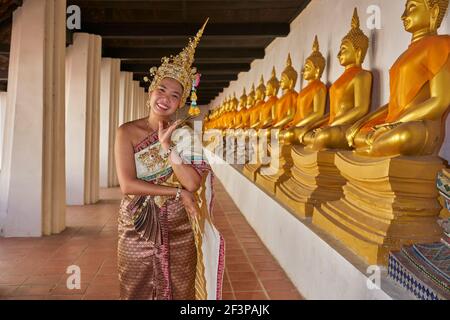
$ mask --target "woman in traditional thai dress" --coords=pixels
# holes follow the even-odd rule
[[[178,56],[162,59],[163,63],[159,68],[152,68],[151,72],[154,77],[149,89],[149,117],[126,123],[118,129],[115,148],[116,164],[120,186],[124,196],[120,206],[118,222],[118,265],[121,299],[156,299],[167,300],[220,299],[221,295],[224,263],[224,240],[213,225],[211,220],[212,186],[212,171],[203,155],[201,141],[188,126],[180,127],[181,121],[169,122],[179,107],[183,106],[196,80],[195,69],[191,69],[194,58],[195,49],[203,32],[204,26],[197,35]]]

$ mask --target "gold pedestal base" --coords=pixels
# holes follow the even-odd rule
[[[310,151],[301,146],[294,146],[291,153],[293,162],[293,166],[291,170],[292,176],[287,180],[278,185],[276,191],[276,196],[281,202],[294,211],[297,216],[301,218],[312,217],[314,208],[324,202],[336,200],[341,198],[343,193],[342,188],[346,182],[339,172],[334,163],[336,151]]]
[[[258,163],[256,164],[247,164],[244,166],[243,173],[247,178],[254,182],[256,181],[256,177],[257,173],[261,166],[262,165]]]
[[[291,169],[293,165],[291,155],[291,145],[281,145],[279,150],[279,154],[275,154],[269,144],[269,151],[273,160],[274,157],[278,157],[280,163],[272,162],[267,166],[261,166],[256,175],[256,184],[260,186],[270,194],[275,195],[276,185],[284,181],[290,173],[290,169]]]
[[[356,155],[351,152],[341,152],[336,155],[335,164],[342,174],[347,180],[347,184],[343,187],[344,197],[337,201],[325,203],[315,209],[313,216],[313,223],[338,239],[370,264],[387,264],[389,251],[398,250],[404,245],[439,241],[442,231],[437,223],[440,207],[437,199],[438,195],[435,182],[438,171],[443,167],[442,161],[437,157],[407,157],[385,158],[369,158]]]

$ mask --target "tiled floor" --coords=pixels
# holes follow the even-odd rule
[[[0,238],[0,299],[119,299],[119,287],[116,264],[117,232],[117,217],[120,194],[119,189],[108,189],[101,192],[102,201],[95,205],[67,207],[67,229],[60,235],[38,238]],[[261,299],[303,299],[278,264],[265,247],[219,183],[217,183],[214,215],[216,225],[222,233],[226,242],[226,265],[223,298],[244,300]],[[65,272],[70,265],[78,265],[81,271],[81,289],[68,290],[67,285],[69,275]]]

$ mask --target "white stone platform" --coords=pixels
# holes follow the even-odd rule
[[[244,176],[240,167],[229,165],[212,153],[205,149],[206,154],[210,161],[215,174],[249,223],[300,292],[307,299],[362,299],[366,300],[379,299],[414,299],[416,298],[387,278],[387,271],[385,267],[379,267],[380,275],[380,289],[370,289],[368,283],[369,277],[373,277],[373,271],[368,271],[369,266],[338,242],[312,225],[311,219],[300,220],[285,207]]]

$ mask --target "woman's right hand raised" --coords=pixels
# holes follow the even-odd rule
[[[183,189],[181,193],[180,197],[185,207],[186,211],[191,217],[195,217],[198,213],[198,207],[197,202],[193,193]]]

